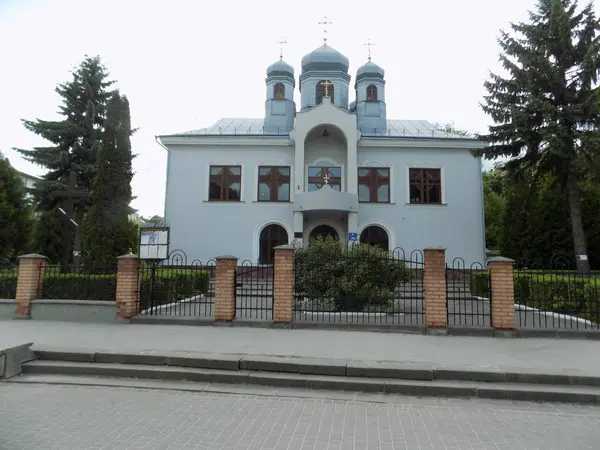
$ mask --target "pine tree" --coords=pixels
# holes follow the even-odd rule
[[[56,91],[63,101],[58,110],[63,119],[57,121],[33,120],[23,120],[23,124],[28,130],[45,139],[52,145],[45,147],[36,147],[30,150],[16,149],[27,160],[45,168],[47,172],[32,190],[37,211],[49,213],[45,217],[46,224],[59,227],[53,231],[36,226],[36,243],[46,243],[36,251],[48,254],[55,252],[57,247],[66,246],[68,254],[74,242],[66,242],[60,230],[61,222],[67,219],[55,220],[58,212],[54,212],[61,202],[57,193],[66,190],[70,171],[77,172],[78,190],[90,192],[95,174],[95,163],[99,145],[98,134],[102,132],[106,110],[106,102],[111,94],[110,87],[114,82],[108,80],[108,74],[99,57],[86,57],[78,67],[73,71],[71,80],[57,86]],[[83,198],[75,201],[75,220],[80,222],[90,201]],[[60,237],[59,242],[54,242],[49,239]]]
[[[97,172],[92,191],[92,205],[86,216],[83,229],[83,245],[87,261],[112,261],[115,257],[125,253],[136,246],[136,231],[134,225],[129,220],[130,209],[129,204],[132,199],[131,181],[133,177],[132,162],[133,157],[131,149],[130,137],[134,132],[131,127],[129,103],[127,99],[116,91],[108,102],[106,118],[102,142],[97,158]]]
[[[500,59],[508,74],[507,78],[493,73],[485,84],[488,94],[484,99],[483,110],[491,116],[494,122],[485,138],[490,144],[483,152],[488,159],[506,155],[512,158],[506,167],[514,172],[529,168],[538,176],[551,173],[563,189],[568,203],[573,243],[578,269],[585,272],[589,271],[587,244],[583,226],[580,192],[578,184],[580,174],[577,168],[579,158],[597,160],[599,151],[597,146],[600,123],[600,111],[599,92],[596,83],[600,70],[600,27],[591,3],[580,11],[576,0],[539,0],[536,12],[530,12],[530,23],[510,24],[515,36],[502,32],[499,41],[502,51]]]
[[[0,263],[6,261],[14,261],[14,258],[20,253],[29,250],[31,233],[33,225],[33,220],[32,209],[26,197],[25,187],[20,175],[10,164],[8,160],[0,152]]]

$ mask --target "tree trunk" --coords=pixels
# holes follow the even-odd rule
[[[576,266],[578,272],[586,273],[590,273],[590,269],[587,251],[587,245],[582,218],[580,193],[578,188],[576,175],[572,169],[570,169],[567,178],[566,187],[569,206],[570,219],[571,223]]]

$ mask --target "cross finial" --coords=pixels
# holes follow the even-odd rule
[[[376,44],[372,43],[371,42],[370,38],[369,38],[367,43],[363,44],[368,48],[368,60],[371,61],[371,47],[375,45]]]
[[[330,178],[328,173],[326,173],[323,177],[324,182],[327,186]]]
[[[324,96],[327,97],[328,97],[328,91],[329,87],[333,85],[333,83],[328,80],[326,80],[322,82],[322,84],[324,87]]]
[[[323,39],[326,45],[327,39],[327,25],[333,24],[332,23],[332,22],[328,20],[327,16],[324,16],[324,20],[320,22],[319,21],[319,25],[323,25],[324,31],[324,35]]]
[[[288,43],[287,42],[282,36],[280,39],[280,41],[276,42],[276,43],[280,45],[280,58],[282,61],[283,57],[283,46]]]

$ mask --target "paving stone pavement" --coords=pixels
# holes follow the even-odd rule
[[[247,393],[241,388],[235,393],[199,393],[128,388],[55,385],[22,385],[0,384],[0,450],[168,450],[215,449],[358,450],[458,450],[475,449],[516,450],[527,449],[561,450],[598,449],[600,408],[588,406],[540,404],[476,400],[391,397],[375,397],[378,401],[347,400],[327,398],[321,393],[319,398],[285,397]]]

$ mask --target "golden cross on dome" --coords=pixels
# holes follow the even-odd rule
[[[371,58],[371,47],[375,45],[376,44],[371,43],[370,38],[369,38],[367,43],[363,44],[364,45],[368,48],[368,59],[370,62]]]
[[[324,96],[327,97],[328,97],[328,91],[329,87],[333,85],[334,84],[329,81],[330,80],[326,80],[322,82],[322,84],[324,87]]]
[[[282,61],[283,57],[283,46],[288,43],[287,42],[282,36],[278,42],[275,42],[280,45],[280,58]]]
[[[318,23],[319,25],[323,25],[324,31],[324,35],[323,39],[326,45],[327,39],[327,25],[333,24],[332,23],[332,22],[328,20],[327,16],[324,16],[324,20]]]
[[[328,182],[330,178],[328,173],[326,173],[323,177],[324,182],[327,186],[328,184]]]

